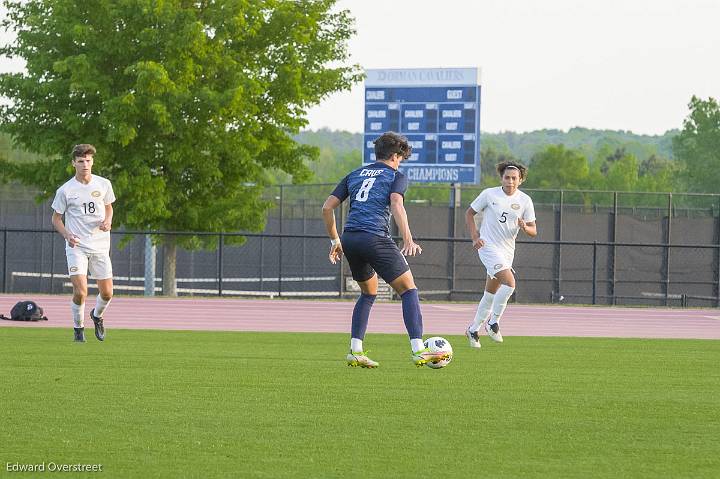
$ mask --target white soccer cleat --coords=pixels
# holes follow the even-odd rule
[[[485,328],[488,335],[494,342],[503,343],[503,337],[499,330],[499,323],[495,323],[491,326],[487,321],[485,324]]]
[[[472,331],[471,332],[470,327],[466,330],[465,334],[469,341],[470,347],[473,348],[481,348],[480,337],[480,332],[478,331]]]
[[[363,368],[377,368],[379,365],[379,363],[370,359],[366,354],[366,352],[351,352],[346,356],[348,366],[355,367],[359,366]]]

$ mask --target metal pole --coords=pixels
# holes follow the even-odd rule
[[[716,261],[716,291],[715,306],[720,308],[720,207],[718,210],[718,215],[715,219],[716,223],[715,247]]]
[[[42,273],[44,270],[44,239],[45,235],[41,232],[39,236],[40,246],[40,253],[37,258],[38,263],[35,271],[39,271],[41,273],[37,277],[37,290],[42,292],[42,286],[44,278]]]
[[[264,267],[263,269],[264,261],[264,236],[260,236],[260,254],[259,277],[259,291],[264,291]]]
[[[55,258],[54,249],[54,236],[51,232],[50,243],[51,250],[50,269],[50,294],[54,294],[54,262]]]
[[[563,220],[564,198],[564,190],[560,190],[560,199],[558,221],[558,236],[557,240],[562,242],[563,238]],[[562,245],[558,243],[557,250],[558,265],[557,274],[557,288],[558,294],[560,294],[562,285],[561,286],[562,278]]]
[[[613,216],[611,236],[611,242],[613,243],[611,247],[611,289],[611,304],[616,305],[616,296],[615,292],[616,282],[616,245],[615,245],[617,237],[616,233],[617,229],[618,205],[618,192],[614,192],[613,207]]]
[[[555,244],[553,247],[554,254],[553,269],[553,296],[559,298],[561,295],[561,270],[562,266],[561,255],[561,248],[560,241],[562,241],[562,214],[564,199],[563,191],[561,189],[560,193],[558,209],[554,213],[555,218],[554,233]]]
[[[132,263],[133,252],[133,248],[131,244],[130,244],[127,249],[127,270],[128,284],[131,285],[132,283],[132,273],[133,267],[132,269],[133,261]],[[111,244],[111,250],[112,248],[112,243]],[[111,237],[111,242],[112,242],[112,238]]]
[[[597,273],[597,243],[595,240],[593,243],[593,249],[592,272],[592,304],[595,305],[597,304],[596,298],[597,298],[596,292],[597,290],[597,281],[596,277]]]
[[[456,223],[456,210],[459,203],[459,199],[460,193],[458,184],[452,183],[450,188],[449,201],[449,207],[448,211],[449,215],[448,222],[448,237],[453,238],[455,237]],[[449,245],[448,252],[448,258],[447,262],[448,274],[448,283],[449,295],[451,296],[455,288],[455,242],[453,242]]]
[[[306,241],[305,237],[306,231],[306,200],[303,196],[302,203],[302,236],[303,234],[301,253],[302,253],[301,274],[303,284],[304,284],[306,259]]]
[[[2,269],[3,285],[3,293],[8,293],[7,286],[7,260],[8,256],[7,251],[7,230],[3,230],[3,265]]]
[[[144,296],[155,296],[155,291],[156,261],[157,248],[153,243],[151,235],[147,234],[145,235],[144,268]]]
[[[339,297],[343,297],[343,291],[345,280],[344,272],[344,268],[342,260],[339,263]],[[341,234],[344,222],[344,218],[345,210],[344,203],[341,203],[340,208],[340,214],[339,221],[338,230]]]
[[[218,251],[217,262],[218,260],[217,268],[218,292],[218,296],[222,296],[223,266],[223,253],[224,237],[223,233],[220,232],[218,242]]]
[[[283,185],[280,185],[279,202],[279,233],[282,234],[283,232],[283,227],[284,205],[284,189]]]
[[[667,225],[665,239],[666,246],[665,251],[665,276],[664,280],[665,282],[664,286],[665,300],[665,306],[669,306],[670,275],[670,246],[671,239],[672,197],[672,193],[668,193],[668,208]]]
[[[278,297],[281,297],[282,293],[282,252],[283,254],[282,245],[282,237],[277,238],[279,242],[278,267]],[[279,214],[280,212],[279,231],[281,235],[283,232],[283,225],[284,203],[284,192],[283,185],[280,185],[280,201]]]
[[[716,265],[716,291],[715,306],[720,308],[720,244],[715,246],[716,258],[717,258]]]
[[[282,251],[283,237],[278,238],[279,243],[278,266],[278,297],[281,297],[282,293],[282,257],[283,249]]]

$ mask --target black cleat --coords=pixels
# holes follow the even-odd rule
[[[84,332],[84,328],[74,328],[74,342],[82,343],[86,342]]]
[[[96,338],[100,341],[104,341],[105,337],[105,330],[102,317],[98,317],[94,316],[94,308],[90,313],[90,317],[94,324],[95,330],[95,334]]]

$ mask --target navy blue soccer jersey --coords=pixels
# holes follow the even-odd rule
[[[381,162],[377,162],[371,165],[364,166],[349,173],[336,187],[332,194],[342,201],[350,197],[350,208],[344,231],[363,231],[390,238],[390,230],[389,226],[390,214],[389,206],[391,193],[399,193],[403,196],[408,186],[407,177],[402,173]]]

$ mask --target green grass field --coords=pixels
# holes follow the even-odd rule
[[[102,473],[62,473],[62,477],[186,477],[297,478],[333,477],[352,478],[493,477],[514,478],[591,477],[626,478],[657,477],[718,477],[720,473],[720,341],[551,338],[508,337],[503,345],[486,343],[481,351],[469,349],[464,337],[448,337],[455,347],[455,360],[445,370],[416,369],[410,361],[407,338],[397,335],[369,335],[365,342],[381,365],[376,371],[345,367],[347,335],[109,330],[107,343],[97,343],[90,328],[86,344],[72,344],[70,329],[0,328],[0,420],[0,476],[45,477],[50,474],[8,472],[8,463],[103,464]]]

